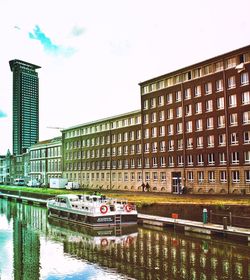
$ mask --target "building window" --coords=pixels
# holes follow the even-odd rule
[[[160,111],[159,114],[159,121],[164,121],[165,120],[165,116],[164,111]]]
[[[149,182],[150,180],[150,172],[145,172],[145,178],[146,182]]]
[[[160,157],[160,163],[161,167],[166,167],[166,162],[165,157]]]
[[[176,110],[176,118],[178,118],[182,117],[182,107],[177,107]]]
[[[237,99],[236,95],[229,95],[229,107],[236,107],[237,105]]]
[[[160,152],[165,152],[165,141],[164,140],[159,142],[160,148]]]
[[[149,152],[150,146],[149,148],[150,144],[149,143],[145,143],[144,146],[144,151],[145,153],[149,153]]]
[[[155,157],[152,158],[153,167],[155,168],[159,167],[158,166],[157,158]]]
[[[244,131],[244,144],[250,144],[250,131],[246,131],[245,133]]]
[[[165,136],[165,126],[160,126],[159,131],[159,136]]]
[[[158,181],[158,176],[157,172],[153,172],[153,181]]]
[[[244,112],[243,115],[243,124],[250,124],[250,111],[246,111],[248,112]]]
[[[223,61],[218,61],[220,62],[215,63],[215,72],[218,72],[223,70]]]
[[[189,166],[193,166],[193,156],[191,155],[187,155],[187,165]]]
[[[156,106],[156,99],[155,98],[151,98],[150,101],[150,108],[155,108]]]
[[[211,135],[207,136],[207,146],[210,147],[214,147],[214,135]]]
[[[238,124],[237,117],[237,113],[232,113],[234,114],[230,114],[229,119],[230,126],[236,126]]]
[[[149,158],[145,158],[145,168],[149,168],[150,166]]]
[[[168,156],[168,165],[169,167],[173,167],[174,165],[174,160],[173,156]]]
[[[188,88],[184,90],[184,96],[185,100],[191,99],[191,90],[192,89]]]
[[[169,124],[167,128],[168,128],[168,135],[173,135],[174,133],[174,129],[173,124]]]
[[[210,183],[214,183],[215,181],[215,172],[213,171],[208,171],[208,182]]]
[[[216,92],[224,91],[223,90],[223,80],[221,79],[219,80],[217,80],[216,83]]]
[[[189,104],[185,106],[185,115],[187,116],[191,116],[192,114],[192,106],[193,105]]]
[[[156,136],[157,138],[157,127],[153,127],[152,129],[151,127],[151,137],[155,138]]]
[[[187,179],[189,182],[193,182],[194,180],[193,171],[188,171],[187,174]]]
[[[201,87],[202,86],[199,85],[195,86],[194,91],[195,98],[196,97],[202,96],[201,95]]]
[[[152,112],[154,113],[151,113],[151,123],[155,123],[157,120],[156,116],[156,112]]]
[[[225,165],[226,163],[226,154],[224,153],[220,153],[218,154],[219,156],[219,164],[221,165]]]
[[[145,139],[149,138],[149,129],[145,129],[144,132],[144,138],[147,138]]]
[[[208,165],[214,165],[215,163],[214,153],[209,153],[208,156]]]
[[[187,149],[193,149],[193,138],[187,138]]]
[[[192,132],[192,121],[188,121],[187,123],[186,121],[186,131],[187,133]]]
[[[173,119],[173,109],[168,109],[167,112],[167,119],[170,119],[168,120]]]
[[[176,127],[177,134],[181,134],[183,132],[182,123],[178,123],[177,122]]]
[[[143,108],[144,110],[148,109],[148,100],[144,100],[143,103]]]
[[[174,140],[169,140],[168,143],[168,151],[174,151]]]
[[[232,58],[230,58],[226,60],[226,67],[227,69],[232,68],[236,66],[236,58],[234,57]]]
[[[246,170],[245,173],[245,183],[249,184],[250,182],[250,170]]]
[[[175,94],[175,98],[176,102],[178,102],[182,100],[181,95],[181,91],[177,91]]]
[[[199,148],[203,148],[203,136],[200,136],[196,138],[196,147]]]
[[[197,114],[201,114],[202,112],[202,104],[203,103],[199,102],[195,104],[195,113]]]
[[[196,129],[196,131],[202,131],[203,128],[202,123],[202,119],[199,119],[195,121]]]
[[[198,171],[197,173],[198,183],[203,183],[204,181],[204,172],[202,171]]]
[[[219,174],[220,182],[222,183],[226,183],[227,181],[227,175],[226,171],[220,171]]]
[[[249,84],[249,76],[247,72],[243,73],[241,73],[241,85],[245,85]]]
[[[226,144],[226,134],[221,134],[218,136],[219,140],[219,146],[225,146]]]
[[[159,96],[158,99],[158,106],[163,106],[164,104],[164,96]]]
[[[213,83],[209,82],[205,84],[205,94],[207,95],[212,93],[212,84]]]
[[[198,154],[197,157],[197,165],[199,166],[203,166],[204,165],[204,161],[203,154]]]
[[[173,102],[173,94],[172,93],[168,93],[167,96],[167,104],[172,104]]]
[[[165,182],[166,180],[166,172],[160,172],[160,178],[162,182]]]
[[[224,97],[219,97],[221,98],[217,98],[217,109],[219,110],[224,109]]]
[[[250,151],[246,151],[248,152],[244,152],[244,163],[246,164],[250,164]]]
[[[231,145],[238,145],[238,133],[234,132],[230,134],[230,141]]]
[[[232,76],[228,78],[228,89],[230,89],[235,88],[236,84],[235,80],[235,76]]]
[[[240,176],[239,171],[232,171],[231,173],[232,183],[239,183],[240,181]]]
[[[213,101],[212,100],[208,100],[205,102],[205,106],[206,112],[210,112],[213,111]]]
[[[206,128],[209,129],[213,129],[214,127],[213,121],[213,117],[210,117],[206,119]]]
[[[218,122],[218,123],[217,127],[220,128],[224,128],[225,126],[225,117],[223,114],[222,116],[218,116],[217,120]]]
[[[235,165],[235,164],[239,164],[239,152],[232,152],[231,155],[231,163]]]
[[[177,146],[178,150],[183,150],[183,139],[178,139],[177,142]]]
[[[242,95],[242,103],[243,105],[248,104],[250,103],[250,93],[248,90],[247,92],[243,92]]]
[[[153,142],[152,145],[152,152],[155,153],[157,152],[157,145],[158,143],[157,142]]]
[[[181,155],[177,156],[177,163],[179,167],[182,167],[184,164],[183,157],[184,156]]]

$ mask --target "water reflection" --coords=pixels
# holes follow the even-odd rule
[[[48,279],[152,279],[183,279],[192,280],[250,279],[250,247],[243,244],[232,243],[225,239],[212,240],[156,229],[139,228],[135,229],[126,228],[116,231],[112,228],[96,231],[80,228],[69,223],[63,223],[53,219],[47,220],[47,212],[45,208],[36,207],[0,199],[0,279],[23,279],[27,280]],[[12,278],[6,277],[12,274]]]

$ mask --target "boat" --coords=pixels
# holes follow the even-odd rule
[[[94,227],[108,226],[127,225],[137,224],[137,213],[136,206],[130,203],[124,199],[120,199],[108,198],[103,195],[89,195],[85,194],[81,195],[69,194],[62,194],[55,197],[56,198],[49,199],[47,203],[48,213],[49,217],[54,217],[59,219]]]

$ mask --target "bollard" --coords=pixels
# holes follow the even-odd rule
[[[205,207],[203,210],[203,224],[206,224],[208,219],[208,215],[207,210]]]
[[[226,230],[227,230],[227,217],[223,217],[223,229]]]

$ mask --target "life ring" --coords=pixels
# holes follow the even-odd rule
[[[125,209],[127,212],[131,212],[132,210],[132,205],[131,204],[127,204],[125,205]]]
[[[102,247],[106,247],[108,244],[108,240],[106,238],[101,240],[101,245]]]
[[[100,211],[102,214],[106,214],[108,211],[108,207],[105,205],[101,205],[100,207]]]

